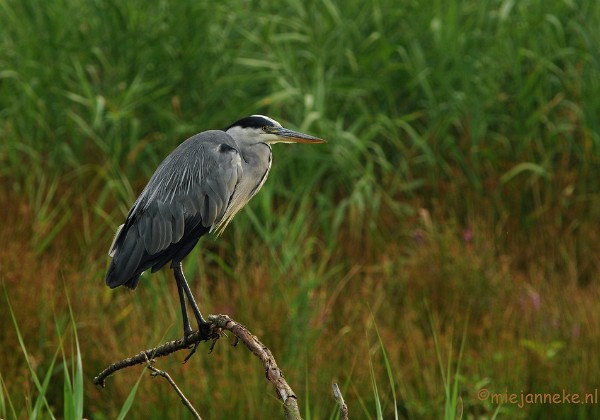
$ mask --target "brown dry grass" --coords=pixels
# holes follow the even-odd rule
[[[467,325],[461,384],[465,407],[470,413],[488,414],[496,407],[476,400],[476,390],[483,385],[496,392],[555,391],[588,392],[595,387],[600,368],[596,350],[600,346],[599,303],[600,288],[596,281],[583,286],[577,282],[577,257],[588,261],[590,256],[577,255],[578,245],[594,239],[594,230],[580,228],[577,235],[560,231],[560,241],[552,240],[557,231],[549,227],[498,242],[498,235],[505,235],[505,229],[473,218],[467,227],[423,209],[418,217],[397,221],[398,230],[376,235],[368,253],[360,242],[345,240],[329,255],[318,245],[300,268],[281,273],[264,261],[281,258],[254,242],[249,256],[225,244],[239,241],[234,230],[218,241],[205,241],[203,247],[211,251],[195,253],[201,268],[191,280],[206,312],[227,313],[246,325],[270,347],[303,403],[310,400],[313,417],[322,418],[335,408],[327,393],[332,379],[347,385],[346,397],[352,412],[361,413],[360,400],[370,405],[371,393],[368,360],[373,360],[383,403],[390,414],[392,397],[374,327],[378,329],[393,370],[401,411],[417,416],[440,414],[444,390],[436,355],[457,354],[463,329]],[[10,194],[2,199],[4,227],[0,232],[2,279],[34,365],[42,373],[57,346],[54,318],[63,319],[68,310],[65,292],[69,293],[79,332],[86,380],[86,413],[115,416],[140,370],[118,373],[103,391],[93,386],[90,379],[106,364],[180,334],[175,287],[168,273],[154,275],[132,294],[124,290],[109,291],[102,283],[105,264],[104,249],[111,237],[86,249],[79,248],[80,221],[74,219],[46,252],[37,256],[32,245],[34,219],[30,208],[18,195]],[[204,348],[185,366],[177,356],[160,362],[160,368],[169,371],[200,411],[209,418],[245,412],[260,416],[278,411],[278,404],[262,375],[258,363],[241,348],[233,349],[223,340],[209,357]],[[3,355],[2,373],[15,404],[35,393],[14,333],[6,305],[1,305],[1,322]],[[159,410],[181,410],[177,398],[162,382],[143,380],[134,409],[135,416]],[[317,280],[320,251],[328,261],[325,281]],[[232,265],[229,272],[216,263],[215,255]],[[48,396],[60,401],[60,386]],[[436,333],[441,347],[436,349],[432,334]],[[526,413],[509,406],[515,416]]]

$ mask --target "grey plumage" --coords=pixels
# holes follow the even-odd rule
[[[239,149],[233,139],[224,132],[215,130],[197,134],[179,145],[160,165],[134,204],[125,223],[117,235],[110,253],[114,256],[106,278],[107,285],[112,288],[122,285],[132,288],[136,288],[140,273],[150,268],[155,272],[168,262],[167,256],[171,255],[184,244],[180,243],[185,234],[186,240],[195,242],[221,219],[243,173]],[[186,255],[182,255],[173,263],[179,263]],[[223,144],[228,145],[227,150],[219,146]],[[177,162],[185,162],[184,166]]]
[[[170,262],[178,282],[186,335],[191,331],[185,310],[184,293],[192,305],[199,323],[204,323],[181,270],[181,263],[202,236],[212,231],[219,235],[236,214],[264,184],[271,166],[272,155],[270,143],[286,142],[323,143],[320,139],[285,129],[277,122],[267,117],[255,115],[237,121],[224,131],[212,130],[200,133],[184,141],[161,163],[132,207],[124,224],[119,227],[108,254],[113,257],[106,276],[106,284],[112,288],[123,285],[132,289],[136,288],[141,274],[149,268],[153,273]]]

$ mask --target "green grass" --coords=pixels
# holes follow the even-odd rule
[[[25,396],[26,403],[24,409],[18,413],[11,399],[11,395],[3,381],[3,388],[0,392],[1,396],[0,413],[6,419],[9,406],[11,416],[15,418],[25,416],[30,419],[63,417],[67,419],[83,418],[84,400],[83,367],[76,327],[72,312],[69,311],[69,324],[72,329],[69,335],[65,330],[65,323],[55,319],[55,329],[58,342],[58,347],[54,352],[44,373],[37,370],[23,338],[16,316],[5,289],[6,304],[11,316],[18,343],[29,372],[29,376],[35,386],[35,394]],[[52,385],[59,381],[61,375],[56,374],[55,370],[62,370],[63,392],[62,405],[59,401],[49,402],[54,391]],[[63,343],[68,339],[73,341],[73,347],[68,356]]]
[[[112,234],[160,161],[181,141],[198,131],[226,126],[241,116],[262,112],[289,126],[327,139],[322,147],[276,145],[272,173],[262,191],[219,239],[205,239],[184,265],[205,312],[225,312],[246,325],[272,349],[309,418],[331,418],[337,408],[329,390],[334,379],[340,383],[352,415],[376,418],[451,418],[460,404],[464,417],[566,418],[599,416],[597,406],[569,405],[494,406],[475,397],[483,384],[492,391],[588,390],[598,386],[600,342],[597,221],[600,217],[600,7],[593,1],[434,0],[394,2],[390,0],[262,2],[232,0],[218,3],[161,1],[150,6],[140,1],[0,0],[0,176],[5,193],[1,195],[0,280],[6,287],[6,305],[0,305],[0,344],[4,350],[0,356],[0,417],[37,416],[116,418],[126,405],[132,418],[185,414],[175,394],[133,369],[110,379],[106,390],[95,389],[90,379],[109,362],[178,335],[181,323],[174,284],[167,271],[144,278],[137,292],[109,291],[102,283]],[[210,357],[202,353],[183,368],[177,359],[161,362],[206,418],[260,418],[282,412],[256,361],[241,348],[232,349],[222,341]],[[459,353],[452,331],[456,325],[467,325]]]
[[[463,414],[463,403],[460,394],[461,389],[460,382],[460,375],[463,352],[465,349],[466,333],[468,324],[466,324],[459,350],[458,356],[453,356],[453,351],[452,342],[450,342],[448,360],[444,361],[440,344],[438,340],[438,335],[433,320],[431,320],[432,334],[434,341],[436,352],[444,389],[444,414],[443,419],[450,420],[457,418],[461,419]]]

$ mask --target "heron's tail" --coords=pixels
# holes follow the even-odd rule
[[[139,282],[140,277],[142,273],[141,272],[125,280],[122,280],[122,277],[116,275],[116,271],[112,262],[106,277],[106,283],[111,289],[120,286],[125,286],[131,289],[135,289]]]
[[[111,288],[115,288],[122,285],[132,289],[136,288],[141,274],[144,270],[140,266],[145,249],[143,243],[138,236],[137,229],[125,229],[122,224],[118,229],[110,249],[109,254],[112,258],[105,280],[107,285]]]

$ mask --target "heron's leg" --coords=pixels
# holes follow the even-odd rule
[[[184,289],[177,275],[175,275],[180,302],[182,314],[183,325],[184,335],[185,337],[189,336],[192,332],[192,330],[189,319],[185,299]]]
[[[173,264],[173,271],[178,283],[182,287],[184,292],[197,320],[200,328],[208,324],[203,318],[197,305],[187,282],[184,276],[182,269],[182,264]]]

